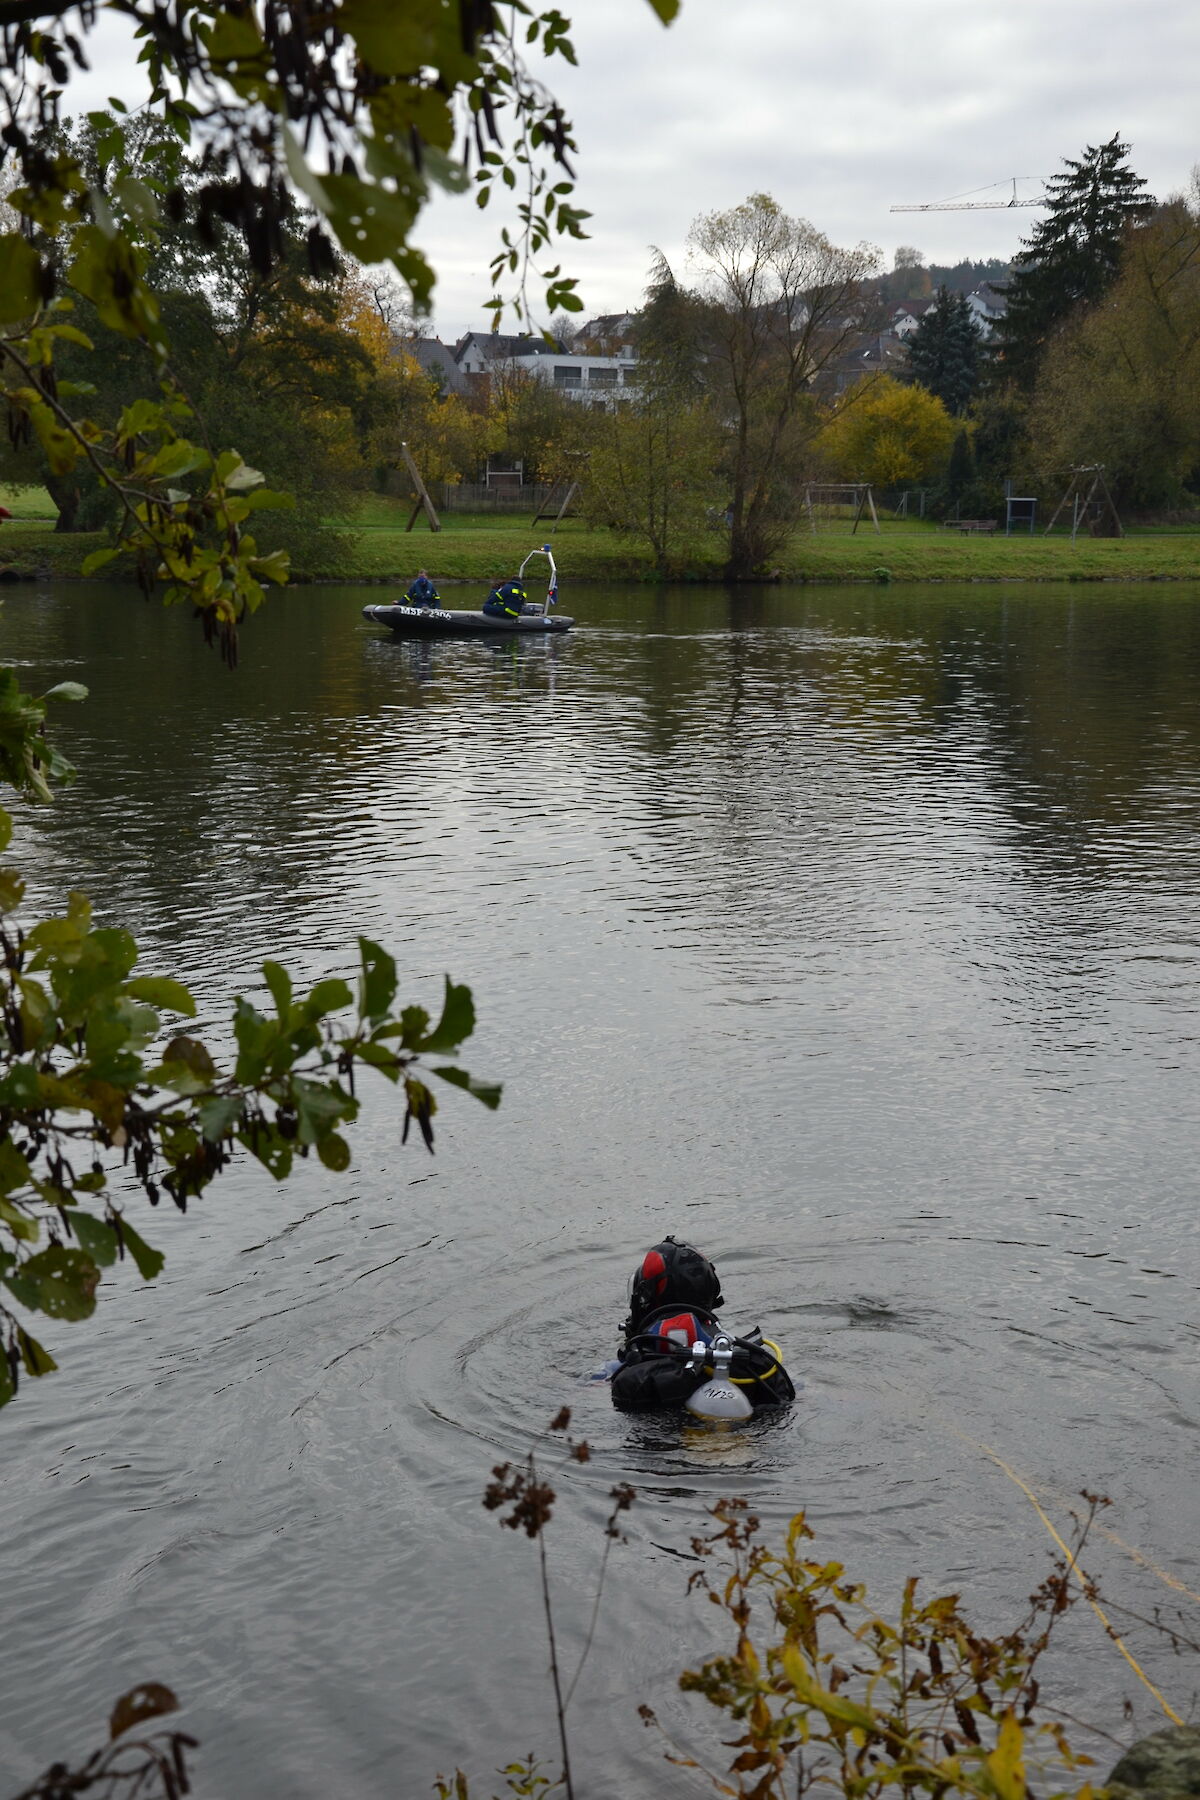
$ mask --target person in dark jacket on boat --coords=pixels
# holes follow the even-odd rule
[[[694,1247],[669,1236],[646,1253],[630,1281],[630,1313],[623,1326],[624,1339],[616,1363],[608,1366],[613,1402],[624,1411],[683,1406],[707,1378],[703,1357],[692,1356],[697,1346],[709,1346],[723,1330],[715,1309],[723,1304],[719,1278],[711,1262]],[[729,1335],[733,1348],[731,1379],[753,1409],[784,1405],[795,1398],[795,1387],[783,1367],[777,1348],[756,1329],[742,1338]]]
[[[512,578],[495,586],[481,608],[486,616],[512,620],[520,617],[528,597],[520,578]]]
[[[406,591],[405,601],[408,605],[418,607],[440,607],[441,603],[436,587],[426,571],[422,569]]]

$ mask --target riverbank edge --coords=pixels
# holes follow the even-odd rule
[[[1200,536],[1168,534],[1082,541],[950,538],[940,534],[900,532],[871,541],[829,537],[819,543],[801,537],[770,573],[735,584],[741,586],[813,585],[1012,584],[1079,582],[1184,582],[1200,580]],[[417,540],[389,530],[348,531],[297,555],[291,580],[298,585],[358,585],[389,589],[406,587],[420,561],[443,589],[468,588],[473,594],[490,585],[528,550],[528,534],[507,529],[467,529]],[[571,590],[599,583],[725,587],[729,585],[715,556],[699,555],[662,575],[646,553],[575,530],[553,541],[562,584]],[[13,523],[0,538],[0,580],[135,581],[133,558],[121,556],[96,577],[83,577],[80,567],[89,554],[108,545],[101,532],[65,536]]]
[[[703,588],[817,586],[1030,586],[1072,584],[1148,585],[1200,583],[1200,564],[1193,570],[1129,571],[1120,573],[1054,570],[1013,574],[973,573],[908,573],[864,574],[856,572],[785,572],[764,577],[745,577],[733,583],[720,574],[661,576],[654,572],[613,571],[608,573],[571,576],[571,589],[597,587],[619,582],[650,588],[676,586]],[[0,564],[0,585],[51,579],[83,586],[137,585],[136,573],[109,566],[102,575],[90,576],[45,564],[33,567]],[[364,587],[404,590],[409,578],[401,575],[327,574],[315,575],[297,571],[291,575],[288,587]],[[432,578],[444,587],[469,587],[474,591],[489,576],[441,576],[431,570]]]

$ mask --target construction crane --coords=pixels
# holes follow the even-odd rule
[[[1011,198],[996,200],[973,200],[965,196],[933,203],[892,205],[889,209],[891,213],[1024,208],[1044,206],[1047,202],[1044,193],[1032,198],[1018,198],[1017,182],[1037,179],[1030,177],[1011,177],[1012,193]],[[1003,183],[995,183],[967,193],[989,192]]]

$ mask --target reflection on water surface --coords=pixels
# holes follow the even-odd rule
[[[0,627],[35,688],[72,675],[92,691],[59,732],[82,772],[57,808],[22,823],[20,853],[47,905],[76,883],[137,932],[147,961],[199,986],[215,1019],[268,953],[308,978],[348,967],[358,931],[397,951],[411,996],[432,1002],[444,970],[474,985],[481,1021],[468,1066],[507,1083],[499,1115],[447,1101],[437,1160],[401,1146],[391,1091],[370,1096],[349,1177],[308,1170],[282,1190],[244,1169],[186,1218],[153,1221],[171,1260],[154,1288],[118,1282],[92,1325],[59,1329],[66,1369],[6,1414],[0,1502],[8,1554],[0,1764],[12,1786],[75,1742],[121,1686],[156,1675],[192,1698],[205,1790],[239,1796],[423,1793],[436,1767],[493,1765],[553,1739],[532,1557],[478,1505],[492,1462],[521,1451],[565,1399],[595,1451],[565,1478],[552,1551],[568,1643],[581,1640],[612,1482],[630,1478],[643,1495],[610,1571],[597,1644],[577,1702],[577,1759],[628,1796],[685,1791],[632,1724],[643,1696],[686,1738],[701,1722],[668,1676],[711,1645],[679,1559],[712,1497],[738,1490],[775,1526],[805,1505],[825,1546],[890,1599],[910,1571],[962,1587],[990,1626],[1007,1622],[1046,1569],[1047,1544],[1028,1503],[978,1446],[994,1446],[1061,1516],[1083,1485],[1113,1495],[1112,1529],[1195,1587],[1197,1027],[1200,906],[1200,596],[1186,589],[586,591],[568,597],[581,629],[547,641],[394,643],[359,619],[364,592],[324,588],[277,599],[246,631],[242,668],[229,677],[185,623],[121,594],[67,586],[7,596]],[[721,1267],[731,1321],[780,1336],[804,1389],[792,1414],[730,1439],[617,1416],[584,1376],[610,1353],[630,1266],[669,1228],[697,1239]],[[1147,1730],[1157,1722],[1093,1621],[1071,1621],[1055,1676],[1067,1710],[1110,1721],[1128,1691]],[[1091,1559],[1114,1598],[1143,1612],[1167,1599],[1153,1575],[1104,1539]],[[1150,1641],[1138,1648],[1179,1704],[1179,1666]]]

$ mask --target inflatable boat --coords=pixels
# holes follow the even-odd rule
[[[520,615],[514,618],[497,617],[478,610],[468,611],[433,606],[395,605],[369,605],[363,608],[363,618],[389,628],[396,635],[421,638],[464,636],[563,633],[572,627],[574,619],[563,616],[553,616],[551,611],[557,600],[557,570],[549,544],[531,550],[521,564],[517,579],[523,579],[526,566],[535,557],[546,556],[550,571],[546,599],[541,602],[527,602]]]

